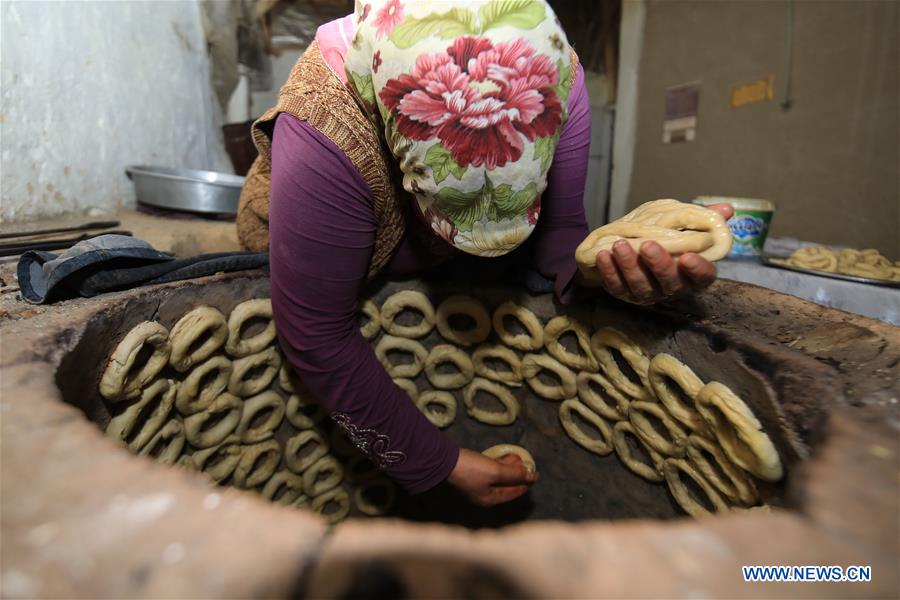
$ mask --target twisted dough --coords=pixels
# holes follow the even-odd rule
[[[237,427],[241,419],[243,404],[241,400],[228,392],[221,394],[206,410],[184,418],[184,425],[186,437],[189,443],[196,448],[208,448],[218,445],[231,435]],[[207,425],[213,420],[214,425]],[[224,413],[224,417],[218,417]]]
[[[171,420],[164,425],[150,440],[140,451],[139,454],[155,457],[157,461],[163,464],[174,464],[179,457],[185,445],[185,438],[183,424],[177,420]]]
[[[125,442],[128,448],[134,452],[140,451],[160,429],[167,420],[173,406],[176,393],[176,385],[173,380],[159,379],[143,390],[140,399],[129,406],[120,414],[112,418],[107,425],[106,433],[114,438]],[[138,424],[138,420],[152,404],[152,411],[143,423]],[[135,431],[137,425],[140,429]]]
[[[440,428],[445,428],[451,425],[455,420],[457,409],[457,405],[456,400],[452,394],[448,392],[435,390],[426,390],[419,395],[416,401],[416,405],[431,423]],[[431,408],[435,405],[444,406],[444,411],[440,412]]]
[[[263,442],[242,447],[242,453],[233,473],[234,485],[240,488],[249,489],[257,486],[266,481],[272,476],[281,460],[281,448],[275,440],[268,440]]]
[[[543,337],[544,331],[540,321],[531,311],[508,300],[493,312],[492,322],[494,329],[503,343],[521,351],[531,352],[539,350],[543,345]],[[527,333],[511,334],[504,324],[503,319],[508,316],[514,318],[526,329]]]
[[[440,344],[433,347],[426,357],[424,369],[427,379],[435,388],[444,389],[458,389],[468,384],[474,376],[474,368],[469,355],[455,346],[448,344]],[[437,369],[438,365],[450,362],[459,370],[455,373],[439,373]]]
[[[229,378],[228,391],[233,395],[245,397],[259,393],[268,387],[278,374],[281,366],[281,358],[275,346],[263,351],[234,360],[232,364],[232,372]],[[254,371],[262,366],[264,370],[256,375]]]
[[[336,487],[313,498],[310,504],[311,509],[321,514],[329,524],[334,524],[344,519],[349,514],[350,508],[350,498],[346,491],[339,487]],[[338,507],[336,511],[326,514],[324,512],[327,506],[334,502]]]
[[[662,199],[645,203],[623,217],[592,231],[576,249],[575,256],[580,271],[587,280],[600,281],[600,276],[596,269],[596,254],[602,250],[610,250],[616,241],[624,239],[638,252],[642,243],[649,240],[657,241],[666,251],[675,256],[693,251],[709,261],[716,261],[725,257],[731,249],[733,238],[724,218],[716,212],[698,205],[684,203],[671,199]]]
[[[491,331],[491,318],[484,306],[475,298],[460,295],[448,297],[438,307],[436,314],[436,324],[439,332],[446,340],[465,347],[485,341]],[[471,318],[475,323],[475,327],[467,330],[454,329],[449,322],[450,316],[459,314],[465,315]]]
[[[187,416],[203,411],[226,389],[232,372],[232,362],[224,356],[215,356],[196,367],[191,371],[178,387],[175,401],[175,405],[180,414]],[[214,380],[206,382],[207,376],[214,371],[215,375]]]
[[[711,514],[694,496],[681,479],[682,474],[689,476],[702,491],[717,512],[723,512],[728,510],[727,504],[717,491],[684,459],[669,458],[663,462],[663,473],[667,484],[672,494],[680,506],[690,515],[696,517]]]
[[[475,372],[478,376],[500,382],[513,387],[520,387],[523,379],[521,360],[515,352],[503,345],[496,345],[482,344],[472,353],[472,361]],[[492,368],[486,363],[486,359],[495,359],[505,362],[509,368],[508,371]]]
[[[389,334],[405,338],[420,338],[425,336],[433,329],[435,322],[435,314],[431,302],[423,293],[412,290],[403,290],[392,295],[383,303],[380,317],[382,326]],[[422,313],[423,317],[418,324],[410,326],[396,323],[395,318],[406,308],[415,309]]]
[[[629,407],[629,419],[633,426],[636,434],[648,447],[665,456],[681,458],[685,455],[685,448],[687,444],[687,436],[682,429],[659,404],[649,402],[637,401],[631,403]],[[657,430],[646,415],[651,415],[660,421],[668,435],[669,439],[664,438],[662,434]]]
[[[568,368],[550,356],[542,354],[526,354],[522,361],[522,371],[528,385],[533,391],[544,399],[557,401],[574,396],[577,390],[575,374]],[[538,375],[544,369],[556,375],[561,382],[557,385],[548,385],[541,381]]]
[[[233,357],[243,357],[260,352],[274,342],[276,335],[275,324],[272,318],[272,310],[270,298],[249,300],[238,304],[232,311],[228,319],[228,336],[225,347],[226,351]],[[249,338],[242,338],[241,330],[246,321],[251,318],[261,318],[269,320],[266,327],[260,332]]]
[[[892,263],[875,249],[856,250],[852,249],[843,249],[837,252],[822,246],[807,246],[797,249],[788,259],[770,259],[774,263],[827,272],[832,272],[861,277],[896,281],[900,281],[900,263]]]
[[[326,416],[320,405],[306,393],[297,392],[293,394],[289,397],[286,405],[285,416],[288,422],[296,428],[302,430],[312,429],[316,424],[321,422]]]
[[[600,369],[598,364],[590,349],[589,335],[584,325],[578,321],[567,316],[558,316],[551,319],[544,328],[544,342],[549,354],[557,360],[570,368],[583,371],[596,372]],[[559,338],[567,332],[573,333],[576,337],[581,353],[575,353],[568,350],[559,342]]]
[[[650,400],[648,373],[650,360],[644,352],[642,348],[629,339],[626,335],[612,328],[604,327],[595,332],[591,339],[591,349],[600,366],[601,370],[612,384],[620,391],[635,400]],[[612,350],[617,350],[639,378],[641,384],[634,383],[623,373],[612,354]]]
[[[225,316],[218,310],[209,306],[200,306],[186,313],[173,327],[170,332],[171,353],[169,362],[177,372],[185,372],[192,366],[207,359],[226,342],[228,331]],[[191,349],[204,334],[208,334],[207,338],[197,349]]]
[[[512,424],[516,419],[519,412],[519,404],[517,400],[507,388],[489,380],[477,377],[464,389],[464,402],[468,414],[476,420],[486,424],[502,426]],[[477,391],[483,391],[490,394],[500,401],[504,408],[504,412],[491,411],[477,407],[474,402]]]
[[[242,443],[249,444],[261,442],[273,436],[274,432],[282,422],[286,409],[285,402],[279,393],[272,390],[268,390],[245,400],[241,419],[236,429],[236,435],[240,436]],[[271,411],[262,423],[254,424],[256,417],[267,410]]]
[[[206,474],[216,482],[220,483],[228,478],[234,471],[242,455],[242,450],[239,441],[235,436],[224,440],[220,445],[194,452],[191,458],[194,468]]]
[[[332,456],[326,455],[321,458],[310,466],[302,475],[305,494],[314,498],[326,492],[339,485],[343,477],[343,470],[339,462]]]
[[[646,445],[636,433],[633,425],[628,421],[619,421],[613,428],[613,444],[617,454],[623,464],[634,473],[652,482],[661,482],[664,478],[662,474],[662,465],[664,458],[653,449]],[[651,460],[650,464],[642,462],[635,457],[628,442],[627,435],[633,436],[637,444],[644,448]]]
[[[262,497],[279,504],[286,505],[291,505],[305,497],[302,477],[294,474],[287,470],[282,470],[273,474],[266,483],[261,493]]]
[[[287,467],[296,474],[302,474],[307,468],[326,455],[328,450],[328,444],[322,436],[316,430],[305,430],[288,439],[285,446],[284,460]],[[303,451],[307,444],[314,444],[313,449],[304,455]]]
[[[514,454],[520,458],[524,467],[531,472],[536,472],[536,464],[534,459],[528,450],[520,446],[511,444],[497,444],[486,449],[481,453],[490,458],[497,459],[509,454]]]
[[[691,434],[689,438],[687,449],[687,457],[705,478],[727,498],[733,502],[745,506],[752,506],[758,499],[756,488],[751,478],[747,476],[745,472],[733,464],[724,454],[719,445],[702,436]]]
[[[692,431],[703,432],[709,428],[695,407],[696,397],[704,383],[691,369],[667,353],[661,353],[654,356],[649,365],[648,376],[650,385],[657,397],[673,417]],[[675,383],[692,404],[687,405],[679,397],[678,393],[671,388],[671,383]]]
[[[587,406],[606,419],[617,421],[627,419],[630,400],[615,388],[609,380],[602,374],[583,371],[576,376],[576,383],[578,398]],[[595,383],[602,388],[603,394],[597,392],[591,387],[591,383]]]
[[[111,355],[99,385],[99,392],[106,400],[117,401],[137,397],[140,393],[141,388],[154,378],[167,364],[171,351],[171,345],[168,338],[169,331],[157,322],[145,321],[132,328],[119,343]],[[139,355],[146,344],[152,346],[152,355],[139,367],[135,373],[131,372]]]
[[[561,403],[559,411],[559,420],[567,434],[577,443],[589,451],[602,456],[610,454],[613,450],[613,430],[605,420],[575,398],[571,398]],[[584,432],[574,420],[571,412],[576,412],[586,421],[593,425],[601,435],[601,439],[591,438]]]

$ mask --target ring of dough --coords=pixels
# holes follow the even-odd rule
[[[449,297],[438,306],[436,313],[436,323],[439,333],[448,341],[466,347],[483,342],[491,333],[491,317],[483,305],[477,299],[467,296],[458,295]],[[449,318],[454,315],[466,315],[475,321],[475,327],[467,330],[454,329],[449,322]]]
[[[281,505],[291,505],[305,497],[303,485],[303,481],[301,477],[287,470],[282,470],[273,474],[264,486],[261,492],[261,496],[266,499]]]
[[[651,400],[652,396],[649,390],[648,372],[650,360],[641,348],[622,333],[609,327],[604,327],[595,332],[590,341],[592,351],[599,364],[601,370],[615,387],[628,396],[636,400]],[[617,350],[640,379],[641,385],[634,383],[623,373],[612,354],[611,349]]]
[[[457,410],[457,402],[454,396],[450,392],[435,390],[426,390],[420,394],[416,401],[416,405],[419,409],[432,424],[441,429],[448,427],[455,421]],[[433,405],[438,405],[443,406],[445,410],[441,412],[432,409]]]
[[[361,454],[357,454],[350,459],[345,470],[345,478],[352,483],[358,483],[366,481],[380,474],[380,470],[369,460],[367,456]]]
[[[232,371],[228,385],[228,391],[234,395],[244,397],[255,395],[268,388],[278,374],[282,361],[276,347],[270,347],[264,351],[234,360],[232,364]],[[248,374],[255,369],[265,366],[263,373],[248,378]]]
[[[158,462],[169,465],[174,464],[178,459],[185,445],[185,438],[183,424],[177,420],[170,420],[159,430],[141,450],[138,454],[151,456],[155,457]]]
[[[328,450],[328,444],[324,438],[315,430],[305,430],[288,439],[286,443],[284,457],[286,466],[295,473],[300,474],[321,458],[327,454]],[[316,445],[308,454],[301,456],[301,452],[306,445],[311,443]]]
[[[524,467],[530,472],[536,472],[536,462],[528,450],[520,446],[511,444],[498,444],[485,449],[481,454],[493,459],[498,459],[509,454],[513,454],[519,457]]]
[[[106,400],[115,401],[133,398],[139,395],[141,388],[158,375],[168,362],[171,350],[167,329],[158,323],[145,320],[129,331],[116,347],[110,357],[99,384],[99,392]],[[146,343],[154,349],[151,356],[135,373],[131,372],[137,358]]]
[[[388,335],[384,335],[377,343],[375,349],[376,356],[392,378],[415,378],[422,371],[424,363],[428,356],[428,352],[422,344],[414,340]],[[406,352],[412,355],[413,363],[396,364],[392,363],[387,353],[392,350]]]
[[[685,454],[685,448],[687,444],[687,435],[681,427],[670,416],[660,404],[650,402],[636,401],[629,405],[629,419],[634,427],[635,433],[646,446],[667,457],[682,458]],[[668,434],[669,439],[664,438],[644,413],[651,415],[658,419]]]
[[[575,398],[571,398],[562,402],[559,409],[559,420],[566,433],[578,444],[587,450],[601,456],[605,456],[613,452],[613,432],[609,423]],[[602,439],[590,438],[575,422],[572,415],[573,411],[577,413],[585,420],[592,424],[600,433]]]
[[[505,345],[526,352],[533,352],[542,348],[544,331],[543,326],[533,312],[508,300],[493,312],[492,323],[498,336]],[[524,327],[527,333],[511,334],[504,324],[503,319],[508,316],[514,318]]]
[[[186,313],[172,328],[169,335],[171,346],[171,352],[169,362],[176,371],[185,372],[195,364],[202,362],[211,356],[224,344],[228,336],[228,329],[225,317],[219,310],[209,306],[200,306]],[[204,334],[208,334],[207,338],[200,346],[193,350],[191,349]]]
[[[321,458],[314,463],[302,474],[304,489],[306,495],[314,498],[330,490],[339,485],[343,478],[343,470],[339,462],[333,456],[327,455]]]
[[[380,314],[377,305],[370,300],[366,300],[360,307],[360,311],[369,318],[368,322],[360,328],[360,332],[366,340],[373,340],[378,334],[382,327]]]
[[[295,393],[289,396],[286,406],[285,417],[288,422],[296,428],[302,430],[308,430],[313,428],[317,424],[323,421],[326,415],[319,404],[307,393]],[[312,408],[312,410],[303,410]]]
[[[703,492],[714,507],[716,512],[723,512],[728,510],[728,506],[725,501],[715,489],[684,459],[668,458],[663,461],[663,474],[669,489],[680,507],[691,516],[697,517],[710,514],[710,511],[694,498],[690,491],[681,479],[682,474],[689,476]]]
[[[241,420],[243,406],[243,402],[235,396],[226,392],[214,400],[207,409],[199,413],[185,417],[184,422],[185,434],[188,442],[196,448],[208,448],[218,445],[234,432]],[[215,416],[217,422],[210,426],[206,426]],[[218,418],[223,412],[224,416]]]
[[[132,452],[139,452],[163,426],[167,420],[174,404],[177,386],[172,380],[158,379],[143,390],[139,399],[130,405],[120,414],[110,419],[105,431],[108,435],[125,443]],[[152,411],[140,426],[140,431],[134,431],[138,420],[152,405]]]
[[[378,477],[364,482],[354,491],[354,503],[359,511],[364,514],[370,516],[380,516],[385,514],[390,510],[393,505],[395,497],[395,489],[393,483],[387,479],[382,477]],[[376,488],[384,489],[384,499],[377,503],[366,497],[366,493]]]
[[[828,248],[820,246],[807,246],[798,249],[788,258],[788,263],[799,267],[828,272],[836,272],[838,264],[838,257],[833,251]]]
[[[468,414],[477,421],[487,424],[500,426],[509,425],[515,421],[519,412],[519,404],[517,400],[509,390],[501,385],[486,379],[476,377],[465,389],[463,398]],[[492,395],[503,405],[505,410],[501,412],[491,411],[477,407],[474,402],[477,391],[482,391]]]
[[[521,386],[523,379],[521,360],[514,351],[503,345],[481,345],[472,354],[473,365],[476,375],[515,387]],[[490,358],[505,362],[509,368],[508,372],[489,367],[485,361]]]
[[[433,329],[435,322],[435,312],[429,299],[423,293],[412,290],[405,290],[396,293],[391,296],[383,303],[381,311],[381,325],[389,334],[405,338],[420,338],[426,336]],[[394,319],[406,308],[418,310],[424,316],[418,324],[410,326],[397,323]]]
[[[590,335],[582,323],[567,316],[558,316],[551,319],[544,328],[543,338],[548,353],[554,358],[563,364],[573,369],[594,372],[599,371],[599,366],[590,348]],[[564,333],[572,332],[576,337],[581,353],[571,352],[560,343],[559,339]]]
[[[580,401],[604,418],[615,421],[624,421],[627,417],[630,400],[615,388],[609,380],[602,374],[583,371],[576,376],[577,395]],[[591,383],[595,383],[604,390],[602,394],[597,392],[591,387]]]
[[[334,524],[346,518],[350,510],[350,500],[349,496],[345,490],[339,487],[336,487],[331,490],[323,493],[311,500],[310,508],[323,516],[329,524]],[[328,514],[324,514],[324,508],[331,502],[338,504],[338,510]]]
[[[305,387],[299,379],[295,372],[291,367],[288,361],[283,360],[278,376],[280,388],[289,394],[295,393],[299,387],[301,388]]]
[[[596,269],[596,256],[599,251],[610,250],[615,242],[624,239],[637,252],[645,241],[652,240],[660,244],[669,254],[676,256],[689,252],[695,252],[709,261],[716,261],[725,257],[731,249],[733,238],[724,217],[717,212],[701,206],[681,202],[671,199],[662,199],[645,203],[619,219],[592,231],[576,249],[575,256],[579,270],[586,279],[599,281],[600,277]]]
[[[258,353],[272,344],[276,337],[275,323],[272,317],[272,311],[271,300],[267,298],[249,300],[238,304],[231,312],[228,319],[228,336],[225,347],[227,353],[238,358]],[[268,319],[268,323],[264,329],[251,337],[242,338],[241,331],[247,319],[256,318]]]
[[[417,400],[419,392],[416,384],[414,380],[402,378],[397,378],[392,381],[414,401]]]
[[[236,433],[244,444],[252,444],[264,441],[272,437],[275,431],[283,421],[286,410],[285,402],[279,393],[272,390],[269,390],[245,400],[241,419],[236,429]],[[264,410],[271,411],[262,423],[253,425],[254,419]]]
[[[220,483],[228,478],[234,471],[241,457],[242,449],[237,438],[229,438],[220,445],[194,452],[191,458],[195,469],[206,474],[216,482]]]
[[[650,363],[648,371],[648,378],[650,385],[656,396],[674,418],[692,431],[700,432],[707,431],[708,427],[706,423],[695,407],[696,397],[704,383],[691,369],[667,353],[661,353],[654,356]],[[683,394],[691,400],[692,405],[686,405],[671,387],[670,381],[679,387]]]
[[[176,396],[175,405],[180,414],[188,416],[204,410],[222,393],[227,389],[228,382],[232,372],[232,362],[224,356],[214,356],[193,369],[181,383],[178,387]],[[215,378],[206,384],[207,376],[215,371]]]
[[[725,455],[719,445],[700,435],[692,434],[689,438],[687,449],[687,457],[704,477],[728,499],[734,503],[746,506],[751,506],[757,502],[758,498],[756,487],[751,478],[741,469],[732,463]],[[707,459],[707,455],[713,457],[714,465]]]
[[[780,480],[783,475],[783,467],[777,451],[769,436],[762,430],[762,426],[749,407],[727,387],[719,382],[711,381],[704,386],[697,395],[697,407],[700,413],[714,432],[725,453],[734,464],[763,480],[772,482]]]
[[[474,368],[469,355],[455,346],[447,344],[440,344],[433,347],[427,355],[424,368],[427,379],[437,389],[459,389],[468,384],[474,378]],[[437,368],[439,364],[450,362],[459,370],[455,373],[438,373]]]
[[[613,445],[620,460],[627,468],[639,476],[652,482],[659,482],[663,481],[662,469],[663,457],[653,449],[646,445],[636,433],[632,424],[628,421],[619,421],[613,428]],[[628,443],[627,434],[631,434],[635,439],[647,452],[653,464],[643,463],[635,457]]]
[[[235,485],[240,488],[249,489],[256,487],[266,481],[272,476],[281,460],[282,453],[279,444],[274,440],[269,440],[251,445],[242,446],[242,454],[233,474],[233,480]]]
[[[522,370],[525,380],[530,388],[538,395],[547,400],[558,401],[575,396],[577,392],[576,376],[570,369],[555,359],[545,354],[526,354],[522,360]],[[557,385],[548,385],[541,381],[538,375],[542,370],[546,370],[556,375],[561,382]]]

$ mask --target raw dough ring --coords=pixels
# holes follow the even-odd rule
[[[503,345],[481,345],[472,353],[472,361],[475,372],[478,376],[500,382],[510,386],[517,387],[521,386],[523,380],[521,360],[515,352]],[[491,368],[484,362],[489,358],[500,360],[506,363],[509,367],[509,371],[504,371]]]
[[[165,366],[168,362],[171,350],[171,345],[168,339],[168,330],[157,322],[144,321],[129,331],[116,347],[110,357],[99,384],[99,392],[108,401],[118,401],[139,396],[141,388],[154,378]],[[134,363],[146,343],[153,347],[153,353],[136,373],[131,373]]]
[[[598,371],[599,367],[590,347],[589,333],[580,322],[567,316],[556,316],[549,321],[544,328],[543,340],[547,350],[550,355],[565,365],[573,369],[594,372]],[[559,342],[559,338],[569,331],[576,336],[578,345],[581,350],[580,354],[569,351]]]
[[[321,458],[327,454],[328,450],[328,444],[324,438],[315,430],[305,430],[288,439],[286,443],[284,457],[286,466],[295,473],[300,474]],[[309,443],[315,443],[316,447],[306,455],[301,457],[299,452]]]
[[[602,374],[583,371],[576,376],[577,395],[581,402],[606,419],[620,421],[627,419],[630,400],[615,388],[609,380]],[[604,395],[597,392],[590,386],[591,382],[598,384],[603,389]],[[609,397],[615,403],[610,405],[605,396]]]
[[[385,335],[376,343],[375,354],[388,373],[393,378],[415,378],[422,371],[424,363],[428,356],[428,352],[422,344],[414,340],[389,335]],[[392,350],[404,351],[413,355],[413,363],[393,364],[386,353]]]
[[[274,440],[268,440],[263,442],[242,447],[242,454],[233,474],[233,480],[236,487],[247,489],[251,489],[265,482],[272,476],[281,460],[282,453],[279,444]]]
[[[727,498],[736,504],[751,506],[757,502],[758,498],[756,487],[752,480],[744,471],[733,464],[725,455],[719,445],[700,435],[692,434],[689,438],[687,449],[687,457],[705,478]],[[709,461],[704,453],[712,457],[718,467],[718,471]]]
[[[636,474],[652,482],[661,482],[664,478],[662,474],[662,463],[665,458],[644,443],[635,431],[633,425],[628,421],[622,421],[615,424],[613,428],[613,443],[617,454],[622,463],[630,470]],[[653,464],[644,463],[635,458],[625,434],[631,434],[642,447],[647,451]]]
[[[237,438],[233,437],[226,440],[220,445],[194,452],[191,458],[194,468],[206,474],[219,484],[228,478],[234,471],[241,457],[242,449]],[[217,462],[211,462],[217,458]]]
[[[411,398],[415,402],[418,398],[419,393],[415,381],[411,379],[400,378],[396,378],[392,381]]]
[[[218,445],[234,432],[240,422],[243,408],[243,402],[235,396],[226,392],[222,394],[205,410],[185,418],[184,423],[186,437],[189,443],[196,448],[208,448]],[[206,430],[203,426],[216,415],[225,412],[225,416]]]
[[[517,400],[509,390],[501,385],[486,379],[476,377],[464,390],[464,402],[468,414],[473,418],[485,424],[502,426],[512,424],[516,419],[519,412],[519,404]],[[490,411],[477,407],[474,402],[477,391],[483,391],[492,395],[503,404],[505,410],[501,412]]]
[[[615,387],[628,396],[636,400],[651,400],[652,396],[649,390],[648,372],[650,360],[639,346],[622,333],[612,328],[604,327],[595,332],[591,339],[591,349],[599,364],[601,370]],[[642,385],[635,384],[622,372],[609,348],[619,351],[624,359],[639,377]]]
[[[522,369],[523,375],[529,387],[538,395],[547,400],[558,401],[575,396],[577,392],[576,378],[574,373],[567,367],[555,359],[545,354],[526,354],[522,360]],[[549,385],[542,382],[538,375],[543,369],[555,374],[560,380],[559,385]]]
[[[435,322],[435,313],[430,301],[423,293],[412,290],[403,290],[392,295],[383,303],[381,311],[381,326],[392,335],[407,338],[420,338],[425,336],[433,329]],[[418,310],[423,316],[422,320],[416,325],[408,326],[396,323],[394,319],[406,308]]]
[[[805,246],[795,251],[788,259],[788,263],[792,265],[804,268],[828,272],[836,272],[838,265],[838,257],[833,251],[826,247],[818,246]]]
[[[194,365],[207,359],[224,344],[228,336],[228,327],[224,315],[218,310],[209,306],[200,306],[186,313],[172,328],[169,335],[171,346],[171,352],[169,362],[176,371],[185,372]],[[208,337],[199,347],[192,351],[190,350],[202,336],[208,333]]]
[[[278,504],[287,505],[291,505],[305,498],[302,478],[287,470],[282,470],[273,474],[266,483],[261,492],[262,497]]]
[[[416,405],[419,409],[433,425],[442,429],[451,425],[455,420],[457,409],[457,403],[455,398],[450,392],[435,390],[428,390],[421,393],[416,401]],[[439,405],[445,407],[445,411],[441,412],[435,411],[429,408],[434,405]]]
[[[276,337],[275,323],[272,317],[272,311],[271,300],[267,298],[249,300],[238,304],[231,312],[228,319],[228,336],[225,347],[227,353],[235,357],[243,357],[259,353],[273,342]],[[260,332],[249,338],[241,338],[241,329],[247,320],[255,317],[269,320],[267,326]]]
[[[380,516],[386,514],[393,505],[395,497],[395,489],[392,482],[382,477],[378,477],[364,482],[359,485],[354,492],[354,503],[359,511],[364,514],[370,516]],[[385,492],[385,498],[380,502],[376,503],[367,498],[364,493],[374,488],[382,488]]]
[[[536,351],[543,347],[544,330],[540,322],[533,312],[508,300],[496,309],[493,314],[492,321],[494,329],[503,343],[521,351],[531,352]],[[511,334],[504,325],[503,320],[507,315],[518,320],[528,333]]]
[[[139,399],[129,406],[120,414],[110,419],[105,431],[108,435],[125,443],[132,452],[139,452],[163,426],[167,420],[173,406],[176,393],[176,385],[172,380],[158,379],[143,390]],[[137,421],[149,405],[158,399],[152,412],[140,426],[140,431],[134,431]]]
[[[448,344],[440,344],[433,347],[426,357],[424,369],[427,378],[434,387],[440,389],[459,389],[468,384],[474,378],[474,368],[469,355],[455,346]],[[452,363],[460,372],[447,374],[437,372],[438,365],[446,362]]]
[[[185,444],[185,437],[183,425],[179,420],[171,420],[162,427],[139,452],[140,454],[155,457],[158,462],[169,465],[174,464],[181,454]]]
[[[241,419],[235,432],[244,444],[253,444],[269,439],[282,422],[286,411],[285,401],[277,391],[269,390],[245,400]],[[267,409],[272,411],[261,424],[252,425],[254,418]]]
[[[607,421],[595,413],[575,398],[571,398],[562,402],[559,409],[559,420],[566,433],[578,444],[589,451],[604,457],[613,452],[613,431]],[[573,411],[577,413],[584,419],[594,425],[601,434],[602,439],[592,438],[585,434],[575,422],[572,416]]]
[[[304,387],[297,376],[295,371],[291,367],[289,361],[283,360],[278,376],[279,384],[283,390],[289,394],[294,393],[298,387]]]
[[[194,368],[187,376],[178,387],[175,404],[180,414],[188,416],[204,410],[222,393],[226,390],[232,371],[232,362],[224,356],[215,356]],[[201,388],[201,385],[209,374],[216,370],[215,378]]]
[[[711,514],[708,510],[693,497],[681,478],[680,472],[687,475],[701,488],[717,512],[723,512],[728,510],[727,504],[717,491],[684,459],[668,458],[663,461],[663,473],[670,491],[681,508],[690,515],[696,517]]]
[[[725,453],[734,464],[763,480],[773,482],[780,480],[783,475],[783,467],[777,451],[769,436],[762,430],[762,426],[749,407],[727,387],[719,382],[711,381],[704,386],[697,395],[697,408],[715,434]]]
[[[705,383],[688,367],[669,354],[661,353],[654,356],[650,363],[648,371],[648,378],[650,385],[656,396],[674,418],[692,431],[701,432],[708,430],[708,426],[694,405],[688,406],[680,399],[678,394],[672,390],[670,381],[677,385],[686,396],[695,404],[697,395]]]
[[[310,508],[323,516],[329,524],[334,524],[344,519],[349,514],[350,508],[350,498],[346,491],[339,487],[336,487],[331,490],[323,493],[311,500]],[[340,507],[337,511],[326,515],[323,511],[329,502],[334,502]]]
[[[489,335],[491,331],[491,317],[483,305],[477,299],[467,296],[458,295],[449,297],[440,303],[436,312],[436,323],[439,333],[448,341],[467,347],[484,341]],[[464,330],[454,329],[449,322],[450,316],[459,314],[466,315],[476,322],[474,329]]]
[[[371,300],[367,300],[360,306],[360,311],[369,318],[368,322],[360,328],[360,332],[366,340],[373,340],[378,334],[382,327],[381,319],[378,307]]]
[[[322,457],[305,470],[302,476],[305,494],[314,498],[338,486],[343,478],[343,470],[339,462],[333,456],[327,455]],[[320,479],[321,474],[326,474],[325,479]]]
[[[684,456],[687,443],[687,435],[683,430],[670,416],[660,404],[650,402],[636,401],[629,405],[629,419],[633,426],[636,434],[645,445],[662,455],[669,457],[680,458]],[[665,439],[643,413],[647,413],[657,418],[666,430],[670,438],[669,440]]]
[[[234,360],[232,364],[233,369],[228,384],[228,390],[231,394],[243,397],[255,395],[268,388],[278,374],[282,361],[276,347],[270,347],[264,351]],[[260,374],[248,379],[247,375],[254,369],[265,365],[265,370]]]
[[[509,454],[513,454],[519,457],[524,467],[530,472],[536,472],[536,462],[528,450],[520,446],[511,444],[498,444],[485,449],[481,454],[493,459],[498,459]]]
[[[317,424],[323,421],[326,415],[319,404],[313,399],[305,394],[309,392],[302,393],[298,392],[289,396],[286,406],[285,417],[289,423],[299,430],[308,430],[313,428]],[[303,408],[315,407],[312,412],[303,411]]]

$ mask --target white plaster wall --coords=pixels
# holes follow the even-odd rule
[[[209,81],[209,67],[197,0],[133,2],[129,1],[15,2],[0,0],[0,221],[25,221],[97,208],[108,211],[134,202],[133,186],[124,174],[126,164],[147,164],[231,171],[217,124],[218,115]]]

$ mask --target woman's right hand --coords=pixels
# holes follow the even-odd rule
[[[519,457],[513,454],[508,454],[496,459],[489,458],[480,453],[466,449],[460,449],[459,458],[447,481],[463,493],[469,500],[478,505],[487,507],[511,501],[523,495],[538,478],[538,474],[527,470]]]

